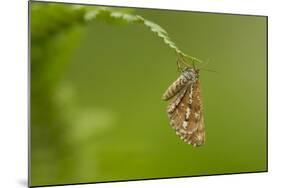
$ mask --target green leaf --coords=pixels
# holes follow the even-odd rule
[[[175,51],[177,55],[190,60],[193,62],[201,62],[201,60],[186,54],[181,51],[174,41],[172,41],[168,34],[168,32],[159,25],[151,21],[146,19],[139,15],[132,14],[127,10],[123,11],[119,8],[114,8],[95,6],[83,6],[79,5],[65,6],[53,4],[48,5],[50,6],[32,6],[32,14],[40,13],[41,16],[44,11],[46,12],[46,16],[49,15],[50,9],[56,9],[56,11],[52,11],[53,14],[58,14],[49,18],[55,18],[57,19],[52,19],[49,25],[42,26],[42,24],[38,25],[32,25],[31,31],[35,30],[38,32],[32,32],[32,39],[36,39],[40,42],[40,39],[45,37],[52,36],[52,34],[70,27],[78,22],[82,24],[90,22],[97,20],[109,23],[110,24],[122,23],[133,24],[141,24],[147,27],[151,32],[156,33],[156,37],[157,36],[162,39],[165,44],[170,48]],[[43,19],[38,16],[38,18],[34,15],[33,18],[36,19]],[[39,21],[35,23],[40,23]]]

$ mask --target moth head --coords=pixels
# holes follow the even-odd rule
[[[195,80],[199,78],[199,69],[198,69],[191,67],[186,67],[182,72],[183,75],[188,79],[190,79]]]

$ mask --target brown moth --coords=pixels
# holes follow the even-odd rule
[[[176,130],[176,134],[185,142],[194,146],[194,147],[203,145],[205,141],[205,132],[202,105],[200,94],[199,70],[189,67],[182,71],[182,73],[178,79],[171,85],[169,87],[163,95],[162,99],[171,101],[167,108],[168,118],[169,116],[171,126]]]

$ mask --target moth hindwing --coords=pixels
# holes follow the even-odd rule
[[[170,85],[162,97],[163,100],[171,100],[167,108],[168,118],[169,116],[171,126],[176,130],[176,134],[185,142],[194,146],[194,147],[203,145],[205,142],[205,133],[203,112],[202,107],[202,103],[200,95],[199,70],[192,68],[186,68],[178,78],[177,80]]]

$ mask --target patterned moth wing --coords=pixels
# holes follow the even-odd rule
[[[173,93],[175,94],[166,100],[172,99],[168,106],[167,111],[171,126],[176,130],[176,134],[185,142],[194,146],[194,147],[203,145],[205,141],[205,134],[203,114],[202,105],[200,94],[199,71],[191,68],[185,70],[182,74],[167,90],[164,95],[164,97],[166,93]],[[178,91],[175,88],[177,88],[174,84],[180,82],[176,82],[183,76],[188,80],[181,87]],[[177,91],[177,92],[168,91],[170,90]]]
[[[186,69],[175,82],[172,83],[165,92],[162,97],[163,100],[168,100],[172,98],[181,90],[188,85],[192,84],[195,81],[196,77],[195,73],[193,69]]]

